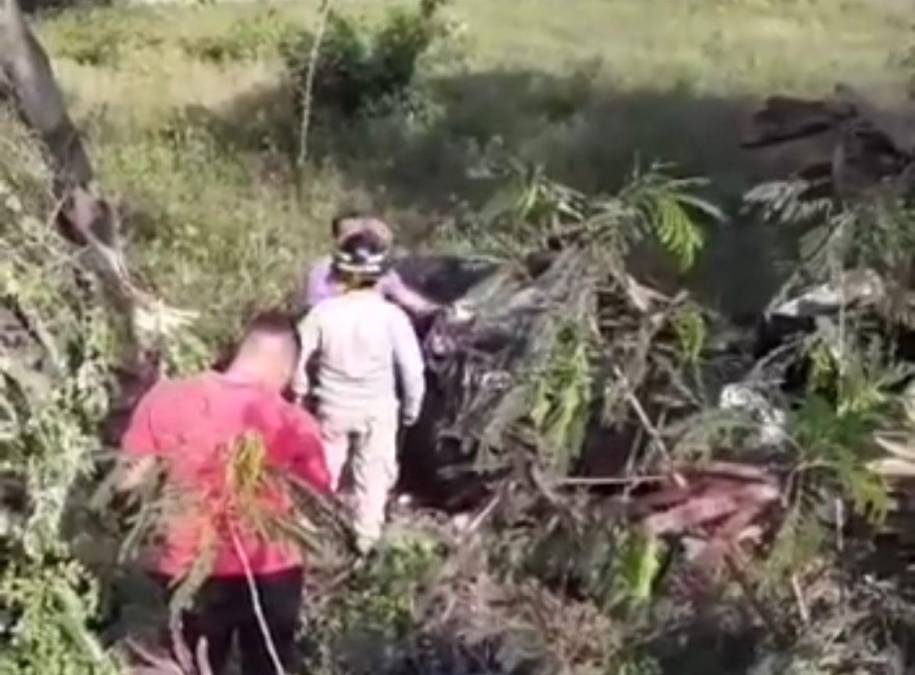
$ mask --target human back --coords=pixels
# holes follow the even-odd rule
[[[206,641],[206,659],[214,675],[220,675],[227,664],[234,639],[240,648],[243,675],[261,675],[292,667],[304,579],[304,562],[292,540],[270,525],[296,519],[287,479],[296,479],[325,494],[331,486],[319,429],[311,415],[282,398],[298,359],[299,346],[291,319],[280,313],[263,313],[250,323],[225,372],[209,371],[193,377],[160,382],[140,400],[121,443],[128,460],[126,473],[119,481],[120,490],[135,490],[158,462],[164,465],[169,506],[158,522],[146,566],[156,584],[173,599],[181,580],[207,570],[190,606],[182,610],[180,639],[196,654]],[[256,442],[262,450],[262,471],[252,490],[240,489],[231,470],[240,450]],[[161,645],[176,654],[175,634],[171,629],[161,631]]]
[[[253,335],[246,340],[228,373],[209,371],[187,378],[162,381],[151,389],[138,404],[122,442],[125,452],[134,458],[153,457],[163,461],[170,482],[181,491],[183,507],[168,517],[163,545],[151,552],[151,567],[167,575],[181,575],[194,563],[210,534],[215,534],[216,556],[212,574],[219,576],[242,575],[244,570],[228,530],[234,529],[243,539],[243,547],[252,568],[263,574],[297,565],[301,562],[295,549],[260,537],[248,536],[246,523],[227,514],[225,507],[231,500],[227,486],[228,465],[239,443],[249,438],[262,444],[267,467],[290,474],[321,489],[328,483],[317,424],[306,412],[282,398],[280,384],[284,376],[281,364],[271,373],[267,364],[258,364],[260,378],[244,366],[257,360],[246,357],[265,348],[276,352],[275,337]],[[258,496],[261,506],[279,517],[288,512],[292,504],[278,484],[271,485]],[[288,357],[277,359],[282,364]]]
[[[397,353],[413,329],[409,319],[402,309],[388,301],[375,289],[367,288],[353,291],[325,300],[315,307],[313,319],[320,333],[320,347],[317,366],[317,384],[315,391],[323,408],[346,409],[389,404],[393,410],[397,404],[395,374]]]
[[[369,231],[353,234],[340,244],[334,254],[333,266],[344,287],[343,294],[320,302],[299,323],[301,350],[294,391],[302,399],[309,395],[317,407],[332,486],[339,490],[344,469],[348,464],[352,478],[354,531],[358,550],[367,554],[381,535],[385,519],[385,503],[397,477],[397,435],[399,426],[414,424],[419,415],[424,394],[424,367],[420,347],[410,320],[402,309],[384,299],[377,287],[377,280],[388,270],[389,261],[384,241]]]

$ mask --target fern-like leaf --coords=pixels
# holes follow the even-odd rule
[[[693,265],[697,253],[702,247],[704,243],[704,236],[700,230],[675,198],[668,196],[662,196],[655,202],[653,218],[657,237],[668,253],[672,255],[683,270],[689,269]]]

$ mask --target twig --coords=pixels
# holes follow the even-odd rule
[[[501,492],[497,492],[486,506],[468,525],[462,534],[461,540],[466,543],[470,538],[481,526],[495,509],[501,500],[503,496]]]
[[[459,538],[456,555],[451,558],[429,581],[426,592],[415,602],[415,616],[426,616],[442,583],[453,571],[458,570],[464,565],[466,558],[478,551],[472,544],[473,535],[491,515],[504,497],[504,493],[507,488],[505,484],[476,516]]]
[[[837,497],[834,502],[835,506],[836,522],[835,526],[836,534],[836,547],[838,552],[841,553],[844,549],[843,531],[844,527],[844,505],[841,498]]]
[[[182,671],[188,673],[193,672],[193,662],[189,647],[184,638],[182,626],[183,620],[180,612],[174,614],[170,619],[169,624],[170,635],[175,656]]]
[[[313,84],[320,52],[320,47],[322,43],[331,6],[331,0],[323,0],[319,10],[318,23],[310,55],[308,69],[306,73],[306,79],[302,93],[303,101],[303,107],[299,142],[300,140],[299,154],[297,160],[297,165],[301,171],[307,161],[308,149],[308,135],[311,116]]]
[[[751,606],[779,643],[787,642],[785,634],[775,619],[765,606],[759,601],[752,587],[735,559],[733,552],[730,550],[725,550],[724,555],[724,559],[731,575],[737,582]]]
[[[669,480],[670,476],[656,475],[650,475],[648,476],[614,477],[590,478],[567,478],[556,481],[554,485],[559,487],[578,486],[626,485],[634,485],[652,482],[663,482]]]
[[[161,675],[185,675],[179,664],[170,659],[156,655],[134,639],[127,637],[125,646],[137,656],[142,659],[152,668]]]
[[[618,366],[614,365],[612,367],[614,375],[619,379],[624,389],[624,394],[646,431],[669,462],[671,459],[671,454],[660,433],[651,421],[640,402],[633,392],[628,379]],[[679,473],[673,471],[672,478],[681,487],[686,487],[686,481]]]
[[[10,305],[12,312],[32,338],[36,340],[44,350],[51,364],[56,371],[60,372],[63,367],[64,361],[51,334],[39,317],[30,314],[17,297],[4,295],[1,300]]]
[[[794,595],[798,605],[798,609],[801,619],[805,625],[809,625],[810,621],[810,614],[803,594],[803,590],[800,586],[797,574],[791,574],[791,584]]]
[[[285,675],[285,671],[279,657],[264,614],[259,595],[248,558],[242,546],[234,527],[229,527],[235,552],[242,564],[250,593],[254,612],[268,652],[270,656],[277,675]]]

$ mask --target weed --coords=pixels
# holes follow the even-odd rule
[[[679,346],[679,356],[684,363],[694,365],[698,363],[708,337],[708,327],[700,309],[694,306],[690,306],[682,309],[674,316],[672,322]]]
[[[850,342],[843,347],[841,356],[824,352],[822,346],[815,343],[812,349],[814,354],[811,378],[812,388],[792,417],[790,428],[805,466],[826,470],[827,481],[835,481],[857,512],[879,522],[885,516],[889,503],[885,485],[879,476],[869,470],[865,464],[876,456],[875,433],[882,429],[898,427],[904,413],[893,389],[910,375],[912,368],[890,362],[884,347],[875,341],[864,345]]]
[[[539,436],[548,445],[547,452],[556,470],[563,474],[567,472],[584,440],[585,431],[591,412],[593,380],[594,376],[591,349],[591,336],[587,335],[578,324],[571,322],[559,332],[554,352],[547,366],[546,371],[535,376],[530,416]]]
[[[334,669],[331,663],[347,666],[346,672],[377,672],[384,669],[386,662],[404,645],[419,618],[415,614],[415,604],[424,584],[435,574],[443,561],[442,552],[436,541],[418,532],[404,532],[398,535],[390,536],[369,562],[351,581],[345,593],[337,593],[317,618],[311,639],[317,651],[313,658],[325,668]]]

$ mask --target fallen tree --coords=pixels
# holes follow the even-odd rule
[[[898,301],[908,292],[894,265],[855,266],[895,252],[887,239],[826,237],[814,259],[805,261],[761,319],[759,335],[721,342],[721,324],[683,298],[668,298],[636,283],[613,253],[594,269],[580,234],[590,225],[534,216],[532,207],[511,230],[550,255],[506,265],[469,290],[425,337],[435,403],[413,441],[416,454],[440,453],[421,473],[426,478],[436,469],[444,476],[433,490],[437,505],[477,511],[461,532],[441,535],[455,551],[429,591],[420,626],[435,635],[457,635],[490,664],[500,650],[535,659],[524,672],[554,672],[582,667],[601,672],[655,663],[685,673],[684,655],[702,642],[705,631],[743,641],[741,666],[722,667],[720,651],[695,672],[708,672],[712,662],[730,672],[800,672],[804,667],[834,672],[900,672],[913,615],[907,601],[894,600],[883,624],[878,608],[910,583],[897,561],[872,578],[875,559],[899,560],[900,522],[906,518],[911,455],[904,391],[912,376],[907,325],[899,322]],[[586,476],[584,427],[594,434],[603,454],[620,453],[611,470]],[[869,224],[870,203],[845,203],[842,218]],[[561,628],[585,617],[599,634],[570,635]],[[909,227],[903,210],[884,223],[880,235]],[[623,446],[613,445],[614,424],[630,431]],[[567,199],[563,188],[551,185],[539,193]],[[567,325],[576,325],[580,341],[568,341]],[[561,421],[558,438],[546,420]],[[524,634],[541,636],[536,645],[526,641]]]

